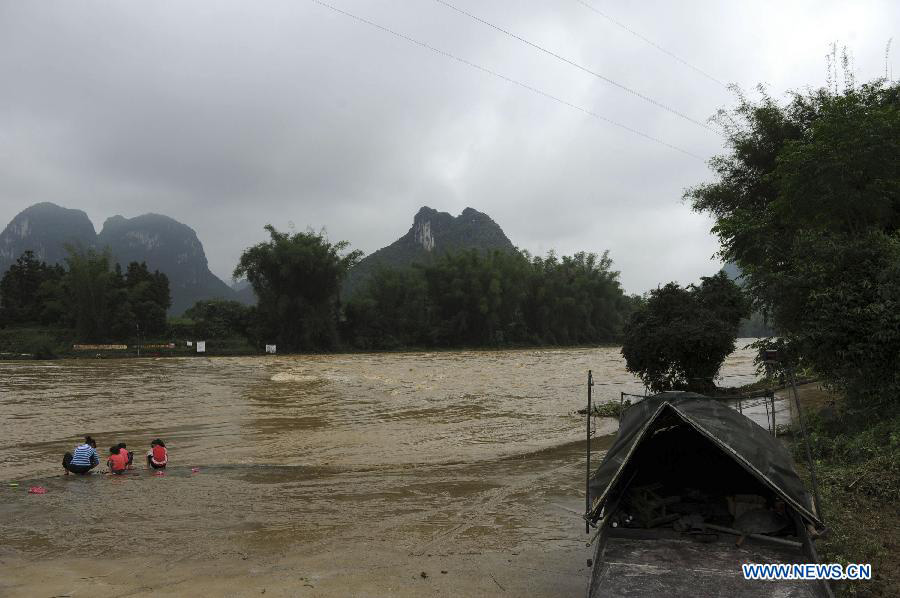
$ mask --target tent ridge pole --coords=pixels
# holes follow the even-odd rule
[[[591,462],[591,429],[592,389],[593,383],[592,370],[588,370],[587,393],[586,430],[586,475],[585,498],[585,516],[589,518],[590,508],[590,484]],[[585,522],[586,529],[586,533],[590,534],[590,522],[587,518]]]

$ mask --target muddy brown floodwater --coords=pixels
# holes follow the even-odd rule
[[[620,391],[642,393],[642,384],[626,372],[618,348],[266,357],[0,362],[0,596],[238,595],[343,596],[499,595],[538,596],[583,595],[587,580],[584,509],[584,421],[573,412],[584,405],[586,370],[594,370],[597,401],[619,400]],[[102,456],[113,443],[126,442],[140,460],[155,436],[166,440],[171,463],[164,476],[153,476],[139,464],[132,476],[62,476],[60,459],[86,433],[94,435]],[[729,358],[722,372],[726,386],[755,380],[751,350],[741,349]],[[600,460],[615,425],[611,420],[600,420],[593,459]],[[47,494],[27,494],[29,486],[46,487]]]

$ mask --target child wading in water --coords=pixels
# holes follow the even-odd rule
[[[126,450],[126,443],[119,443],[118,447],[121,453],[126,457],[127,461],[127,469],[133,469],[133,461],[134,453]]]
[[[110,455],[108,456],[107,465],[111,474],[120,475],[124,474],[127,469],[128,459],[127,454],[123,454],[123,452],[118,445],[114,445],[109,448]]]
[[[161,439],[156,439],[151,442],[151,448],[147,455],[147,461],[149,466],[154,469],[164,469],[167,464],[167,451],[164,443]]]

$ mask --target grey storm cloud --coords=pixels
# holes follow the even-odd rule
[[[47,201],[84,209],[99,227],[107,216],[159,212],[193,226],[205,246],[213,271],[227,279],[243,248],[264,238],[263,225],[326,228],[329,234],[369,253],[403,235],[421,205],[457,214],[468,205],[492,215],[516,245],[536,253],[609,250],[628,292],[641,292],[670,280],[691,282],[718,269],[709,218],[694,213],[679,199],[684,189],[711,177],[704,162],[313,2],[20,2],[0,0],[0,220],[3,224],[32,202]],[[900,22],[900,5],[891,2],[635,3],[556,1],[490,2],[451,0],[458,7],[702,122],[735,99],[727,89],[637,37],[633,31],[722,81],[750,89],[763,82],[775,93],[825,82],[825,55],[834,40],[854,53],[856,77],[864,81],[884,74],[886,45]],[[723,150],[721,137],[432,0],[410,2],[330,0],[330,4],[706,159]],[[588,9],[589,3],[619,23]]]

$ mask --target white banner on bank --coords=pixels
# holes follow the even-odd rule
[[[205,353],[206,351],[206,341],[196,341],[196,349],[197,353]]]
[[[267,344],[265,347],[265,352],[268,354],[275,354],[276,352],[276,345],[272,344]]]

